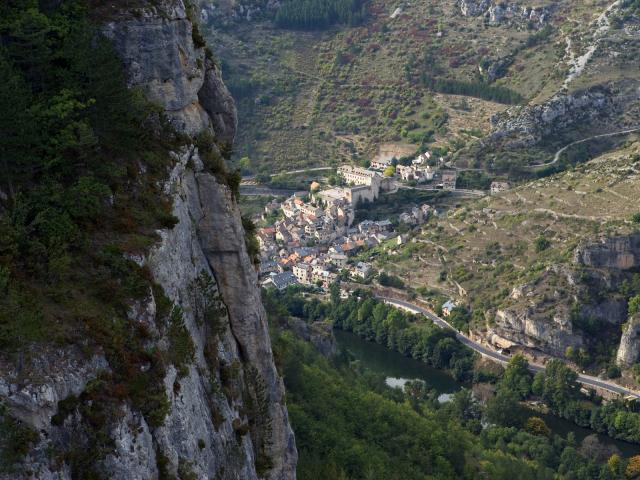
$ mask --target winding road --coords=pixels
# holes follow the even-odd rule
[[[441,328],[455,331],[457,340],[483,356],[499,363],[504,364],[508,363],[510,357],[496,351],[470,339],[457,331],[447,322],[430,311],[426,309],[409,302],[399,299],[380,296],[380,299],[389,304],[410,312],[423,315],[429,319]],[[611,392],[640,399],[640,393],[621,386],[611,382],[588,375],[582,374],[578,374],[578,382],[587,386],[602,388]],[[545,370],[544,366],[534,364],[530,364],[529,367],[532,372],[536,373]]]
[[[552,161],[542,164],[532,165],[526,168],[533,170],[550,166],[556,164],[559,160],[561,156],[566,150],[572,146],[583,143],[587,142],[594,139],[601,138],[609,137],[631,133],[640,131],[640,127],[634,127],[634,128],[608,133],[600,134],[573,142],[566,145],[560,149],[556,152]]]

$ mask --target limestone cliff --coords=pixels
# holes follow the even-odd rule
[[[491,120],[492,132],[480,142],[483,148],[488,149],[499,147],[509,150],[526,148],[563,138],[566,134],[570,139],[573,130],[587,124],[599,134],[627,128],[632,128],[636,125],[622,114],[634,107],[639,97],[636,81],[623,81],[615,84],[597,85],[583,91],[568,93],[562,90],[543,103],[524,106],[512,107],[501,113],[494,116]]]
[[[103,29],[105,34],[112,42],[122,59],[129,78],[130,85],[142,87],[149,100],[162,106],[176,128],[191,135],[212,128],[223,142],[233,139],[237,122],[235,106],[227,90],[222,84],[219,71],[208,54],[202,43],[197,48],[193,40],[202,41],[187,14],[187,9],[182,1],[162,0],[157,7],[149,8],[144,6],[128,9],[123,7],[114,12],[109,12],[108,21]]]
[[[509,148],[520,148],[537,144],[548,136],[557,134],[575,125],[579,122],[588,122],[593,123],[610,119],[619,106],[615,101],[612,91],[605,87],[599,87],[573,95],[559,93],[543,104],[523,107],[514,107],[499,115],[492,118],[492,133],[483,142],[488,145],[494,145],[500,143]]]
[[[621,270],[636,268],[640,267],[640,234],[634,234],[629,236],[615,237],[602,239],[600,242],[582,246],[576,249],[574,256],[575,262],[589,267],[596,268],[616,269]]]
[[[131,257],[146,268],[173,306],[173,312],[180,312],[193,348],[193,361],[168,368],[159,384],[169,401],[168,414],[152,422],[129,402],[116,406],[117,415],[107,419],[110,428],[90,466],[104,478],[123,479],[183,478],[214,479],[295,479],[297,452],[284,401],[284,387],[274,365],[265,312],[261,302],[256,271],[246,250],[240,213],[231,189],[205,167],[194,139],[172,153],[175,163],[163,190],[173,199],[174,228],[158,231],[161,240],[145,254]],[[199,40],[183,0],[164,0],[157,2],[108,2],[103,30],[123,60],[131,87],[140,87],[149,99],[160,106],[176,129],[191,138],[207,135],[216,141],[211,147],[218,154],[232,143],[236,127],[235,105],[220,77],[220,71]],[[0,397],[12,414],[36,430],[40,438],[17,470],[6,478],[71,479],[74,475],[68,463],[70,453],[54,457],[50,452],[83,449],[91,434],[84,411],[68,400],[87,393],[100,374],[111,368],[102,351],[88,353],[77,347],[32,352],[26,365],[0,364]],[[163,301],[153,289],[145,299],[132,303],[128,317],[144,330],[149,355],[172,348],[171,329],[161,324],[159,312]]]
[[[638,337],[640,334],[640,315],[635,315],[629,319],[629,320],[625,325],[622,335],[616,357],[616,363],[623,368],[629,368],[635,363],[636,363],[640,354],[640,341]]]
[[[549,269],[532,282],[513,289],[508,301],[490,317],[493,321],[488,325],[487,334],[489,341],[497,345],[508,346],[516,344],[561,357],[568,345],[577,348],[585,344],[581,333],[574,328],[571,319],[571,305],[577,298],[577,292],[573,289],[569,292],[560,290],[566,285],[567,271],[563,269]]]
[[[521,345],[554,356],[564,356],[568,346],[576,351],[582,347],[589,350],[592,344],[604,341],[613,342],[620,341],[617,358],[620,365],[628,366],[636,360],[640,351],[640,343],[637,338],[638,319],[631,319],[626,325],[620,339],[620,326],[627,321],[627,298],[620,287],[624,283],[629,283],[640,264],[640,234],[604,238],[598,241],[585,243],[575,248],[572,263],[550,266],[533,280],[515,288],[501,307],[494,312],[488,312],[486,330],[481,335],[491,343],[501,346]]]

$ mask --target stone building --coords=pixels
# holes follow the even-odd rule
[[[450,170],[443,170],[442,173],[442,188],[445,190],[455,190],[457,181],[457,172]]]

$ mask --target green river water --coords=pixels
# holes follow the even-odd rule
[[[351,333],[339,330],[334,330],[335,335],[338,345],[348,351],[367,368],[373,371],[385,375],[388,386],[397,387],[402,386],[406,381],[419,379],[425,382],[428,387],[437,391],[440,395],[439,401],[446,401],[449,395],[462,388],[462,384],[458,382],[447,372],[430,367],[423,363],[390,350],[378,344],[366,341]],[[542,418],[554,433],[565,437],[569,432],[573,432],[578,442],[582,441],[585,437],[594,433],[592,430],[578,426],[571,422],[549,414],[542,414],[532,410],[531,414]],[[612,439],[604,435],[598,435],[598,439],[604,444],[616,446],[625,457],[640,454],[640,445],[633,444]]]

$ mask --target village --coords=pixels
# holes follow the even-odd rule
[[[400,213],[395,223],[387,218],[376,221],[365,219],[355,224],[355,212],[358,207],[376,202],[382,194],[397,191],[399,184],[432,182],[437,177],[441,183],[437,186],[444,190],[456,190],[456,171],[438,171],[428,164],[429,152],[418,156],[408,165],[392,164],[392,160],[372,162],[369,168],[346,165],[338,167],[337,172],[341,186],[329,186],[323,189],[319,182],[312,182],[308,192],[298,192],[281,202],[273,200],[264,207],[263,218],[278,216],[273,224],[258,229],[257,236],[261,253],[260,274],[263,287],[272,286],[281,290],[293,284],[313,285],[326,290],[340,276],[349,277],[354,281],[365,281],[376,274],[369,262],[355,261],[354,257],[364,250],[384,243],[400,245],[408,238],[397,231],[401,224],[404,230],[424,224],[436,211],[432,206],[425,203]]]

